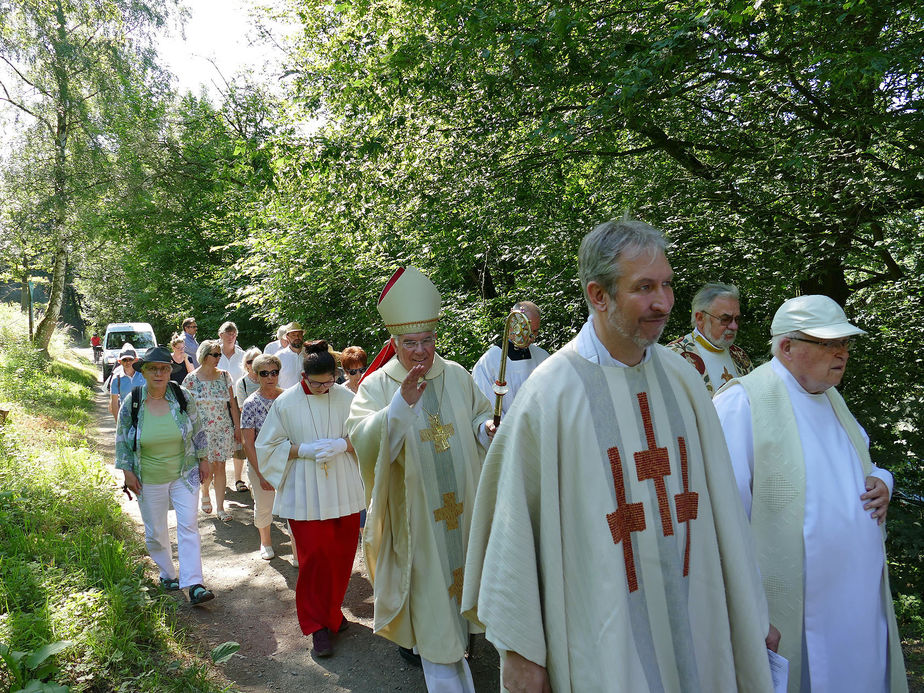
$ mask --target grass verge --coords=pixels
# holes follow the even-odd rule
[[[88,365],[58,357],[64,351],[60,343],[52,344],[53,359],[38,355],[27,342],[25,323],[13,306],[0,305],[0,408],[11,410],[6,424],[0,427],[0,644],[0,685],[0,690],[18,690],[33,677],[69,686],[72,691],[224,691],[207,658],[196,655],[196,647],[175,618],[176,603],[145,575],[145,547],[113,495],[110,476],[100,455],[90,445],[93,418],[95,370]],[[64,642],[56,655],[42,650],[43,646]],[[11,651],[27,653],[16,658]]]

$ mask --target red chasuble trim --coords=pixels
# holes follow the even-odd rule
[[[646,530],[646,524],[643,503],[626,503],[626,495],[621,458],[617,447],[613,447],[606,450],[610,462],[617,502],[616,511],[605,516],[615,545],[622,541],[622,545],[626,574],[629,591],[634,593],[638,588],[638,582],[631,539],[631,533]]]
[[[648,401],[647,393],[643,392],[637,395],[642,420],[645,432],[648,449],[634,453],[638,480],[644,481],[652,478],[656,491],[661,521],[664,536],[670,536],[674,533],[669,501],[666,489],[665,477],[670,476],[671,472],[669,455],[666,447],[656,447],[656,444]]]

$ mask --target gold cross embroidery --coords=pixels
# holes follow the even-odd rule
[[[452,571],[453,579],[453,584],[449,587],[448,592],[451,597],[456,599],[457,603],[461,604],[461,600],[463,585],[463,575],[464,569],[460,567]]]
[[[736,377],[728,371],[727,367],[723,367],[723,373],[721,377],[722,381],[727,383]]]
[[[442,507],[433,511],[434,518],[438,522],[446,520],[446,530],[458,529],[459,525],[458,518],[463,512],[463,504],[456,501],[454,492],[442,494],[443,503]]]
[[[435,452],[443,452],[449,449],[448,439],[454,434],[454,427],[452,423],[442,425],[438,413],[433,415],[428,414],[428,422],[431,427],[420,431],[420,438],[422,442],[433,442]]]

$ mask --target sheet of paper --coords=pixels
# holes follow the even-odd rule
[[[767,649],[772,680],[775,693],[786,693],[788,684],[789,666],[788,660],[777,653]]]

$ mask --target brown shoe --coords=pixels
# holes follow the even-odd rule
[[[333,653],[333,649],[328,629],[323,628],[313,633],[313,643],[312,652],[318,657],[330,657]]]

